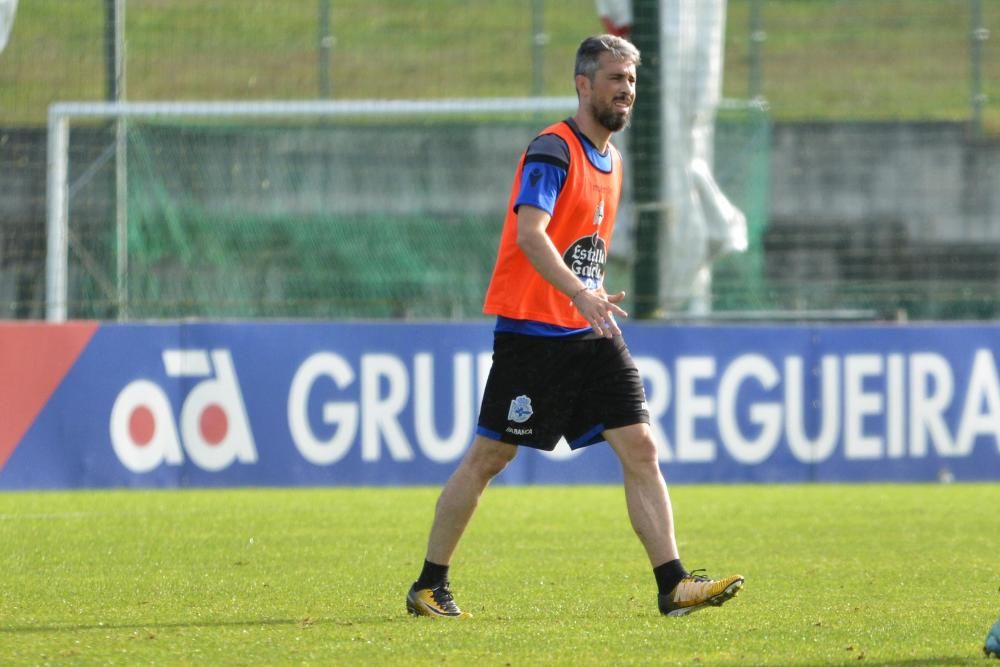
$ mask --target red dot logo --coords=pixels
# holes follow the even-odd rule
[[[143,447],[149,444],[153,439],[155,432],[155,419],[151,410],[147,406],[139,405],[130,414],[128,422],[128,429],[129,435],[132,441],[136,446]]]
[[[199,426],[202,437],[207,444],[214,445],[218,445],[223,441],[228,431],[228,419],[224,410],[217,404],[210,404],[205,408],[200,417]]]

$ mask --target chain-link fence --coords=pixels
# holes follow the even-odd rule
[[[1000,132],[1000,50],[989,32],[1000,24],[1000,1],[983,0],[728,0],[723,95],[732,100],[754,100],[753,112],[723,112],[717,125],[714,169],[721,186],[751,219],[750,248],[716,263],[710,314],[716,317],[871,317],[988,318],[1000,316],[1000,153],[994,137]],[[517,154],[536,130],[566,113],[476,114],[457,117],[258,119],[138,119],[124,127],[98,119],[75,121],[69,141],[70,317],[476,317]],[[21,0],[0,69],[0,318],[45,316],[47,112],[53,102],[73,100],[418,100],[572,96],[571,58],[582,36],[603,30],[593,0],[458,1],[340,0]],[[622,242],[608,282],[630,288],[636,246]],[[128,304],[122,303],[122,257],[127,267]],[[115,171],[127,164],[125,190]],[[665,11],[683,3],[647,3]],[[656,19],[637,10],[635,22]]]

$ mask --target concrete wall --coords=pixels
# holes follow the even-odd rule
[[[769,227],[765,236],[765,279],[776,295],[774,309],[855,309],[874,312],[878,317],[932,319],[993,319],[1000,316],[1000,142],[969,139],[965,124],[920,122],[898,123],[809,123],[775,126],[773,134]]]
[[[771,218],[803,225],[838,223],[862,226],[883,221],[898,221],[910,240],[941,242],[1000,242],[1000,144],[968,141],[966,125],[953,123],[896,123],[816,123],[776,125],[773,132]]]

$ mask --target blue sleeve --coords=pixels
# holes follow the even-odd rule
[[[526,152],[521,177],[519,192],[514,204],[514,212],[523,203],[542,210],[552,215],[559,194],[567,178],[569,158],[569,151],[564,140],[556,134],[538,136],[529,146]]]
[[[526,204],[545,211],[550,215],[553,213],[557,198],[565,182],[567,173],[566,169],[551,164],[538,162],[538,163],[525,164],[521,179],[520,190],[514,204],[515,213],[520,205]]]

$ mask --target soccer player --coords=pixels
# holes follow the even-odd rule
[[[474,442],[442,490],[437,503],[423,569],[407,594],[406,607],[414,615],[461,618],[470,615],[459,608],[450,590],[448,575],[451,558],[487,484],[514,458],[519,446],[551,451],[563,436],[573,450],[606,440],[621,461],[629,518],[651,562],[658,589],[658,608],[664,615],[677,616],[724,603],[738,593],[745,579],[737,574],[717,581],[686,571],[679,558],[669,497],[651,432],[643,385],[615,318],[628,316],[619,305],[625,293],[608,294],[604,287],[605,266],[622,185],[622,159],[609,138],[628,125],[634,101],[639,52],[629,41],[611,34],[584,39],[577,51],[574,76],[579,106],[574,116],[544,129],[527,147],[516,172],[493,275],[486,294],[484,312],[496,315],[493,363],[485,389]]]

